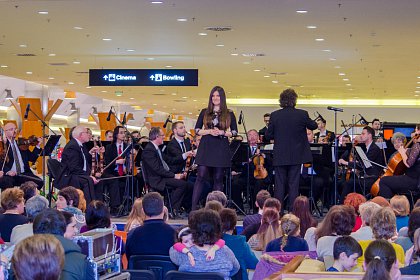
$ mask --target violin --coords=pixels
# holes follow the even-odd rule
[[[186,159],[186,164],[184,170],[184,179],[187,180],[190,172],[193,171],[193,160],[194,156],[192,155],[188,155]],[[196,149],[196,145],[194,140],[191,140],[191,149],[194,150]]]
[[[359,144],[356,138],[355,138],[353,142],[351,151],[349,157],[348,162],[353,162],[354,160],[355,146],[357,146]],[[345,178],[347,182],[349,181],[351,176],[352,168],[349,164],[346,170]]]
[[[259,153],[259,148],[257,148],[256,153],[252,158],[253,158],[253,162],[255,167],[254,174],[254,178],[257,179],[265,179],[268,175],[268,173],[265,167],[264,166],[264,162],[265,160],[263,155]]]
[[[32,135],[27,138],[21,137],[19,137],[16,142],[20,150],[24,151],[29,149],[29,147],[34,146],[40,145],[39,144],[38,137],[34,135]]]

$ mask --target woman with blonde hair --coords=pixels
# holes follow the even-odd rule
[[[393,210],[396,216],[396,220],[397,230],[398,232],[401,228],[409,226],[408,225],[409,216],[410,210],[410,205],[408,200],[406,196],[404,195],[396,195],[391,198],[390,203]]]
[[[268,243],[277,238],[282,236],[280,228],[279,219],[279,212],[275,210],[271,209],[266,209],[263,213],[261,220],[261,224],[259,229],[257,233],[252,236],[249,240],[248,243],[253,250],[260,251],[264,251]]]
[[[282,236],[273,240],[269,242],[266,248],[266,252],[276,251],[289,252],[304,251],[308,251],[308,244],[304,239],[300,237],[300,221],[298,217],[292,214],[287,214],[282,217],[280,221],[280,225]]]
[[[124,228],[124,231],[128,232],[137,227],[143,225],[143,221],[145,220],[145,215],[143,209],[142,202],[142,198],[137,198],[134,203],[131,211],[128,217],[127,222]]]

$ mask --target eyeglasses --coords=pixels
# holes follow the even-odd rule
[[[159,134],[159,137],[165,137],[165,134]]]

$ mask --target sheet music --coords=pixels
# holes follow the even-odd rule
[[[359,155],[363,162],[365,167],[368,168],[372,167],[372,165],[368,159],[362,148],[358,146],[355,146],[356,151],[358,155]]]

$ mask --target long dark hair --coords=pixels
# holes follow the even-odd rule
[[[309,202],[308,198],[305,196],[298,196],[295,200],[293,204],[293,206],[292,213],[297,216],[300,220],[300,236],[303,238],[308,228],[317,226],[317,222],[312,216],[310,211]]]
[[[220,96],[220,112],[218,112],[219,116],[219,126],[218,124],[219,129],[224,130],[225,130],[230,127],[230,122],[231,122],[229,110],[228,110],[226,102],[226,96],[225,92],[223,88],[219,86],[215,86],[211,91],[210,93],[208,105],[206,112],[205,110],[204,119],[204,125],[206,129],[214,127],[213,126],[212,122],[216,113],[214,110],[214,106],[212,100],[212,99],[214,92],[218,92]]]

